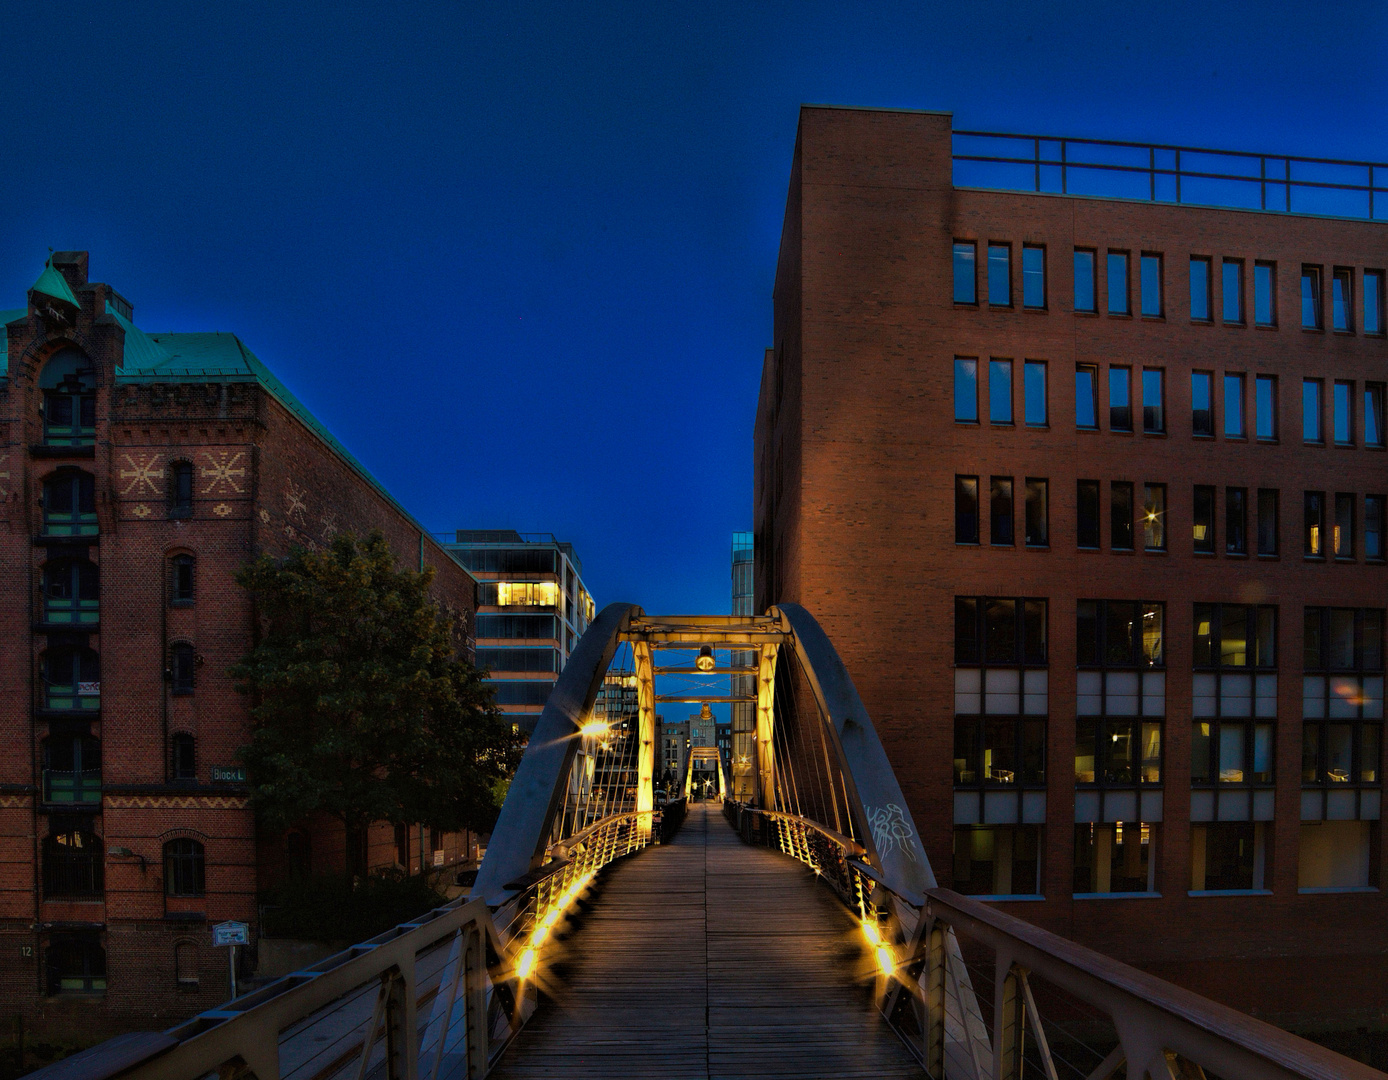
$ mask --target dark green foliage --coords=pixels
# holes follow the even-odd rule
[[[392,870],[369,875],[353,883],[337,876],[315,875],[289,879],[264,898],[266,905],[262,931],[268,936],[321,941],[359,942],[416,917],[445,902],[445,898],[433,888],[423,876],[409,876],[404,871]]]
[[[343,822],[352,836],[372,822],[420,823],[447,831],[490,829],[520,752],[518,738],[500,716],[478,670],[457,654],[454,623],[429,598],[433,570],[397,570],[390,547],[378,531],[359,543],[351,534],[338,534],[330,548],[320,552],[297,550],[280,562],[264,554],[238,572],[238,582],[253,595],[263,636],[232,673],[252,697],[253,738],[238,754],[247,766],[255,807],[268,828],[280,829],[322,811]]]

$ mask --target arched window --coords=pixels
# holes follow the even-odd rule
[[[167,896],[203,896],[205,892],[205,857],[203,844],[193,839],[181,838],[167,842],[164,846],[165,890]]]
[[[187,461],[175,461],[170,468],[169,508],[168,516],[172,518],[186,518],[192,516],[193,502],[193,464]]]
[[[176,642],[170,648],[170,678],[172,692],[177,695],[192,694],[194,689],[196,659],[193,646],[186,642]]]
[[[44,535],[51,536],[96,536],[99,530],[95,506],[95,493],[94,476],[78,469],[62,468],[43,482]]]
[[[181,942],[176,944],[174,950],[176,985],[180,988],[196,988],[199,982],[197,945],[192,942]]]
[[[100,662],[98,654],[89,648],[70,646],[59,646],[45,651],[42,663],[42,676],[44,687],[44,708],[55,711],[97,710],[100,706]]]
[[[47,992],[52,995],[67,993],[98,993],[106,991],[106,957],[98,936],[92,932],[53,933],[45,948],[45,965]]]
[[[39,386],[43,393],[44,440],[47,445],[79,446],[93,444],[95,439],[95,373],[89,360],[76,348],[66,348],[55,354],[44,367],[39,377]]]
[[[60,559],[45,564],[42,576],[43,622],[54,625],[88,625],[97,623],[99,616],[99,571],[96,565],[85,559]]]
[[[99,739],[89,736],[52,735],[43,741],[43,801],[52,804],[99,804],[101,799],[101,747]]]
[[[87,826],[87,821],[77,814],[50,817],[50,833],[42,842],[44,898],[84,898],[101,897],[104,889],[104,861],[99,839]]]
[[[191,554],[177,554],[171,560],[170,600],[174,604],[192,603],[194,597],[194,576],[195,560]]]
[[[311,841],[308,833],[298,830],[292,830],[285,837],[285,853],[288,872],[291,877],[307,876],[312,873]]]

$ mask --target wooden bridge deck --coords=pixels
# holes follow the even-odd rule
[[[587,1077],[675,1080],[750,1077],[922,1077],[921,1068],[872,1006],[871,959],[851,917],[805,866],[777,852],[743,845],[714,804],[694,804],[674,843],[648,849],[606,870],[571,930],[549,940],[540,974],[545,995],[536,1014],[490,1075],[507,1079]]]

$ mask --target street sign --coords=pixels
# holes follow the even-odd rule
[[[246,772],[244,766],[220,766],[214,765],[211,769],[211,778],[213,782],[246,782]]]
[[[247,945],[249,943],[248,924],[234,921],[228,921],[217,924],[213,927],[213,944],[218,947],[225,946]]]

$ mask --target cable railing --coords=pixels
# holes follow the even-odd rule
[[[953,177],[955,186],[1112,198],[1372,220],[1388,220],[1388,164],[1340,159],[1315,158],[1131,142],[957,130],[953,134]]]

